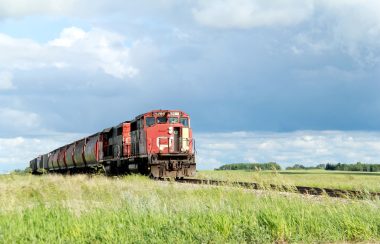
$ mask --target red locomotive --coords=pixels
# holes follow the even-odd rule
[[[137,172],[159,178],[173,177],[180,178],[187,176],[193,176],[196,170],[196,166],[194,154],[194,143],[190,126],[190,119],[187,113],[177,110],[156,110],[137,116],[133,121],[126,121],[116,126],[105,129],[102,131],[57,149],[51,152],[38,157],[29,162],[32,173],[51,172],[69,173],[80,172],[103,169],[106,174],[116,174],[132,172]]]

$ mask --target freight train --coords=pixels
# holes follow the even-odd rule
[[[30,167],[33,174],[40,174],[44,172],[51,173],[70,173],[100,171],[108,175],[120,174],[134,172],[149,175],[156,178],[181,178],[194,175],[196,170],[195,155],[195,145],[192,135],[192,130],[190,126],[190,118],[188,114],[178,110],[155,110],[142,114],[129,121],[122,122],[116,126],[105,129],[92,135],[56,149],[46,154],[40,156],[30,161]]]

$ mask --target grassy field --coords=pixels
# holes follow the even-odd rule
[[[310,186],[328,188],[347,189],[380,192],[380,173],[352,172],[335,171],[315,170],[302,170],[270,171],[242,171],[238,170],[232,171],[213,171],[202,171],[198,172],[197,177],[200,178],[214,179],[232,181],[240,181],[255,182],[263,184],[276,184],[287,185]]]
[[[74,176],[29,176],[8,175],[0,177],[0,242],[7,243],[104,243],[260,243],[283,242],[313,242],[380,241],[380,201],[336,199],[332,198],[304,196],[286,193],[254,191],[232,187],[201,186],[168,182],[156,182],[141,176],[131,176],[112,178],[101,176],[89,177],[84,175]]]

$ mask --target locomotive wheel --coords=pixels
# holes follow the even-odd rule
[[[143,175],[149,175],[150,173],[150,172],[147,162],[140,162],[138,165],[138,172]]]
[[[99,168],[98,173],[101,174],[102,174],[106,176],[110,176],[111,174],[111,166],[109,165],[103,165]]]

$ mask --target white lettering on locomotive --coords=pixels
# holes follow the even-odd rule
[[[164,150],[164,149],[169,147],[169,149],[172,145],[173,140],[174,142],[174,138],[172,137],[157,137],[156,143],[158,148],[159,148],[160,151]],[[162,139],[166,139],[166,142],[161,142],[161,140],[164,140]]]

